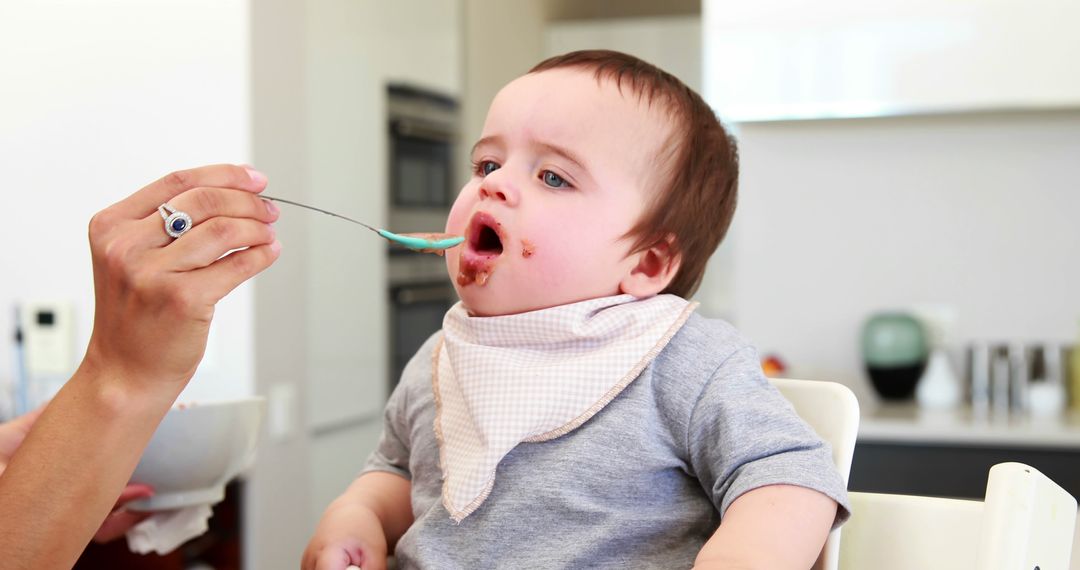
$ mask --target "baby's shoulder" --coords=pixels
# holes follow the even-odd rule
[[[651,383],[659,405],[667,414],[676,415],[688,414],[692,410],[711,384],[723,383],[720,393],[745,393],[747,388],[766,388],[759,380],[762,376],[756,351],[751,343],[728,322],[718,319],[712,319],[693,314],[653,362]]]
[[[656,359],[654,372],[663,375],[687,377],[709,376],[736,353],[753,350],[749,341],[727,322],[721,319],[712,319],[693,313]]]

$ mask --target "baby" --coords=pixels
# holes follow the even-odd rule
[[[763,377],[756,351],[726,323],[697,316],[689,299],[699,284],[707,262],[726,232],[735,208],[738,164],[735,143],[702,99],[674,77],[629,55],[588,50],[548,59],[502,89],[491,104],[480,140],[472,147],[473,174],[454,204],[445,229],[467,241],[447,254],[448,270],[461,301],[446,314],[443,327],[413,356],[387,405],[383,435],[360,477],[326,510],[302,560],[305,569],[384,568],[390,552],[400,568],[810,568],[830,531],[849,516],[845,487],[824,444]]]

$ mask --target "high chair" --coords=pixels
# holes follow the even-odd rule
[[[796,413],[825,441],[831,445],[834,465],[847,485],[859,426],[859,404],[852,391],[844,385],[832,382],[785,379],[770,379],[770,381],[792,405]],[[820,556],[813,568],[817,570],[837,570],[839,560],[841,528],[831,532]],[[868,570],[875,567],[867,566]]]
[[[1020,463],[1000,463],[990,469],[984,501],[872,493],[849,493],[854,514],[844,527],[844,536],[840,546],[840,568],[844,570],[935,570],[939,569],[1008,570],[1068,570],[1078,504],[1070,494],[1034,468]]]

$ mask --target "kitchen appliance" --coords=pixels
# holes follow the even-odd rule
[[[458,156],[457,144],[459,139],[460,115],[458,103],[450,96],[405,85],[392,84],[388,87],[387,100],[390,160],[390,206],[388,227],[405,231],[428,231],[445,226],[445,215],[456,196],[457,186],[455,162]]]
[[[389,170],[389,186],[387,226],[400,231],[438,231],[443,229],[460,182],[456,162],[461,153],[459,147],[461,122],[458,102],[449,95],[408,85],[392,84],[387,87]],[[389,359],[389,386],[391,390],[396,386],[407,362],[431,335],[442,327],[443,315],[458,299],[449,279],[444,258],[388,245],[387,291],[390,304]]]

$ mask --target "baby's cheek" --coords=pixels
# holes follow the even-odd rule
[[[521,238],[520,251],[515,252],[519,258],[517,264],[527,270],[534,285],[544,290],[561,291],[577,288],[581,275],[583,265],[589,261],[581,258],[582,252],[576,248],[574,241],[567,236],[556,234],[552,231],[533,232]]]
[[[447,220],[445,232],[455,235],[463,235],[468,222],[468,216],[472,208],[474,201],[471,196],[475,193],[472,188],[472,184],[466,184],[461,190],[450,211]]]
[[[462,236],[466,228],[467,220],[465,217],[467,213],[467,210],[458,207],[456,202],[447,219],[446,224],[445,232],[449,234]]]

